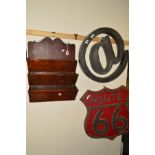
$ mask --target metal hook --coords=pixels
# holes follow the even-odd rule
[[[52,32],[52,38],[55,38],[55,32]]]
[[[75,38],[75,40],[77,40],[78,34],[74,34]]]

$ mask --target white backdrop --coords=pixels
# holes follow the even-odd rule
[[[114,88],[118,87],[126,82],[126,70],[114,81],[104,84],[93,81],[86,77],[81,70],[78,63],[76,71],[79,75],[77,82],[77,86],[79,91],[75,101],[52,102],[44,103],[29,103],[27,94],[27,155],[120,155],[121,143],[121,135],[112,141],[107,139],[92,139],[87,136],[84,130],[84,121],[86,114],[86,109],[82,102],[79,99],[87,89],[94,90],[100,90],[105,86],[110,88]],[[27,0],[27,28],[58,32],[71,33],[75,34],[76,33],[86,35],[97,28],[102,27],[111,27],[115,29],[120,33],[124,40],[128,40],[128,4],[128,0],[77,0]],[[82,41],[62,40],[65,42],[75,43],[76,47],[76,60],[81,42]],[[27,36],[27,41],[32,40],[39,40],[44,37]],[[28,83],[27,88],[28,90]]]

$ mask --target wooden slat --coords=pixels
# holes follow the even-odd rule
[[[35,88],[30,87],[29,92],[28,90],[29,96],[29,97],[30,102],[39,102],[54,101],[58,101],[71,100],[75,100],[78,90],[76,87],[76,86],[68,88],[67,89],[63,87],[62,88],[52,89],[46,89],[46,87],[43,88],[45,89],[40,89],[39,87],[38,90],[36,85]]]
[[[75,35],[76,34],[68,34],[64,33],[52,32],[37,30],[31,29],[27,29],[26,32],[27,35],[38,36],[53,37],[57,37],[62,39],[66,39],[79,40],[85,40],[83,39],[87,36],[77,34]],[[93,39],[94,42],[98,42],[101,40],[99,39],[101,38],[97,37]],[[124,44],[127,45],[129,45],[129,41],[128,40],[124,40]],[[111,39],[111,42],[114,44],[115,43],[113,39]],[[77,39],[76,36],[76,35],[77,35]]]
[[[28,75],[28,80],[30,85],[72,85],[76,83],[78,76],[78,74],[71,72],[67,73],[69,72],[63,73],[52,73],[52,75],[50,71],[50,73],[48,72],[42,72],[44,73],[38,72],[40,73],[36,72],[30,72]]]
[[[75,72],[77,63],[77,61],[73,61],[61,60],[45,60],[39,59],[41,60],[33,59],[27,59],[27,63],[29,72]]]

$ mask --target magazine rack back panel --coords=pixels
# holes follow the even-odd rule
[[[47,37],[45,38],[39,42],[34,42],[36,41],[30,42],[28,42],[28,57],[30,57],[32,59],[43,59],[48,60],[46,59],[55,60],[75,60],[75,45],[73,44],[65,44],[61,39],[57,38],[53,40]],[[69,51],[69,55],[68,52],[66,55],[66,51]]]

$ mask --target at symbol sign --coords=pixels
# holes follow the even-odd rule
[[[118,32],[111,28],[109,28],[103,27],[105,28],[100,28],[95,30],[92,32],[85,38],[80,47],[79,54],[79,63],[81,68],[86,75],[91,79],[98,82],[108,82],[113,80],[119,76],[122,73],[126,66],[128,61],[128,51],[124,51],[124,43],[122,38]],[[111,69],[113,65],[119,63],[119,64],[116,70],[110,75],[106,77],[99,77],[93,74],[89,69],[86,63],[86,61],[85,57],[87,48],[90,43],[96,36],[97,36],[102,34],[107,34],[106,36],[102,38],[102,40],[98,43],[94,44],[91,48],[89,58],[92,69],[97,73],[103,75],[107,74]],[[99,53],[99,48],[102,47],[105,54],[106,60],[107,63],[105,68],[103,68],[100,62]],[[115,56],[109,36],[110,36],[115,40],[117,47],[117,56]]]

